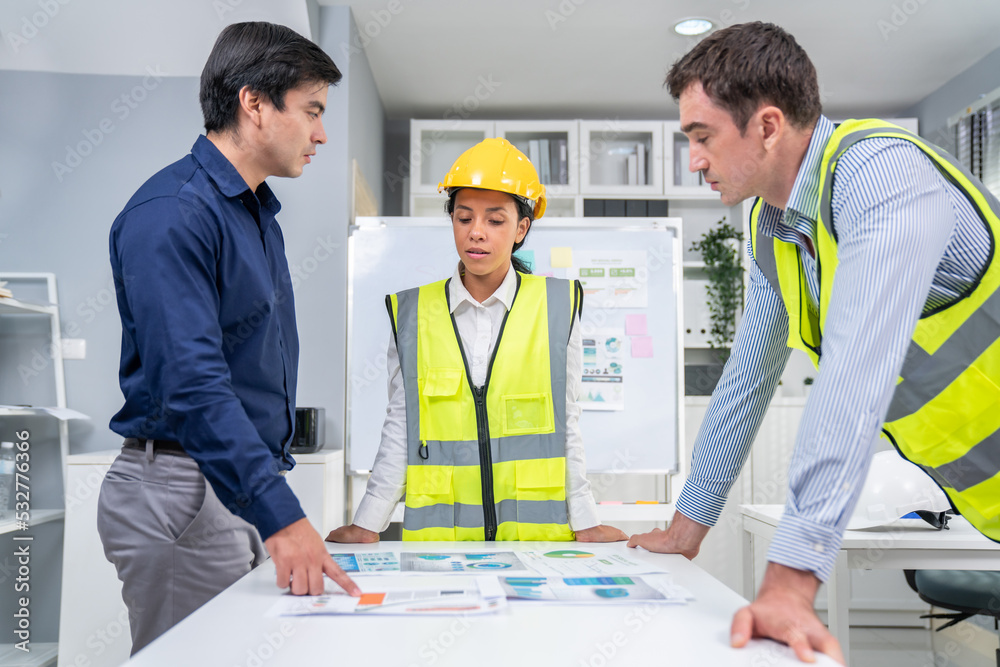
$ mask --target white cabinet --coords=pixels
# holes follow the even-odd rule
[[[665,172],[664,194],[672,197],[718,199],[718,194],[712,191],[709,185],[705,183],[700,172],[690,172],[690,154],[689,141],[686,135],[681,132],[679,121],[665,121],[664,126],[664,147],[663,152],[664,156]]]
[[[580,193],[586,195],[641,197],[663,195],[663,121],[633,121],[607,120],[603,121],[580,121]]]
[[[121,586],[114,566],[106,560],[96,527],[98,499],[102,481],[119,450],[111,450],[72,456],[68,458],[65,551],[58,665],[67,667],[81,665],[100,667],[118,665],[128,659],[131,643],[127,611],[121,596]],[[324,538],[331,530],[344,524],[344,465],[343,450],[322,450],[316,453],[295,455],[297,464],[286,478],[312,524]]]
[[[0,598],[0,664],[33,665],[50,664],[55,658],[59,632],[58,617],[63,533],[65,460],[69,449],[69,433],[66,419],[81,415],[67,411],[58,302],[55,277],[52,273],[10,273],[0,275],[16,298],[0,298],[0,441],[12,441],[16,443],[17,471],[10,506],[3,509],[14,509],[13,517],[0,522],[0,541],[3,591]],[[28,653],[16,645],[27,640]]]
[[[414,120],[410,122],[411,139],[410,143],[409,214],[416,216],[444,216],[445,195],[438,193],[438,184],[442,181],[457,158],[466,150],[486,138],[496,136],[494,121],[430,120]]]
[[[495,136],[507,139],[513,145],[526,154],[538,171],[541,182],[546,186],[546,194],[551,198],[568,195],[575,195],[579,192],[578,161],[579,122],[575,120],[552,120],[548,121],[496,121],[495,126]]]

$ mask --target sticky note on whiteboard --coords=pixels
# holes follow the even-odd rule
[[[572,248],[568,247],[555,247],[551,249],[550,260],[550,264],[552,268],[568,268],[572,266],[573,262],[573,257]]]
[[[631,338],[631,356],[634,358],[650,358],[654,356],[653,349],[652,338],[649,336],[635,336]]]
[[[630,315],[626,315],[625,330],[626,335],[632,336],[647,335],[647,320],[645,314],[632,314]]]
[[[535,266],[535,255],[534,250],[526,250],[522,249],[515,252],[513,255],[528,265],[529,269],[534,270]]]

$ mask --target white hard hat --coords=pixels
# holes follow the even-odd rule
[[[892,450],[879,452],[874,455],[863,489],[847,528],[852,530],[885,525],[912,512],[921,511],[933,513],[943,513],[951,510],[950,502],[942,490],[927,473]]]

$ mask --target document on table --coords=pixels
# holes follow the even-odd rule
[[[379,551],[330,554],[345,572],[357,575],[372,574],[408,574],[431,575],[472,574],[523,575],[559,577],[574,577],[632,575],[667,572],[664,568],[649,564],[613,548],[603,547],[580,548],[572,544],[573,548],[538,551],[459,552],[407,552]]]
[[[402,552],[400,560],[402,572],[416,574],[481,574],[492,573],[496,574],[521,573],[529,574],[531,572],[513,551],[504,551],[488,552]]]
[[[398,553],[386,551],[374,551],[372,552],[340,553],[331,553],[331,557],[344,572],[358,574],[400,572]]]
[[[506,607],[506,596],[496,576],[477,576],[464,578],[423,577],[419,578],[377,577],[366,578],[361,583],[363,592],[360,598],[351,597],[329,582],[323,595],[307,596],[282,595],[267,613],[269,617],[355,614],[420,615],[459,615],[492,613]]]
[[[665,569],[648,563],[610,548],[595,547],[579,548],[575,544],[573,548],[544,551],[525,551],[518,554],[529,567],[540,575],[552,577],[581,577],[646,574],[653,573],[666,573]]]
[[[501,577],[500,583],[508,598],[528,600],[599,604],[618,603],[633,603],[637,601],[652,601],[668,604],[684,604],[693,597],[686,589],[673,583],[670,575],[652,574],[642,576],[564,577]]]

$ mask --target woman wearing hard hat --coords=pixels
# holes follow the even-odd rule
[[[615,541],[628,539],[621,530],[599,524],[585,469],[584,449],[578,426],[582,346],[579,322],[583,294],[579,282],[534,276],[512,253],[521,247],[534,220],[543,216],[547,199],[535,169],[524,154],[504,139],[486,139],[461,155],[438,188],[448,193],[447,211],[452,220],[455,244],[460,260],[451,278],[386,297],[393,333],[388,352],[390,400],[379,449],[367,489],[351,524],[330,532],[328,542],[374,542],[389,523],[395,505],[405,491],[403,540],[544,540]]]

